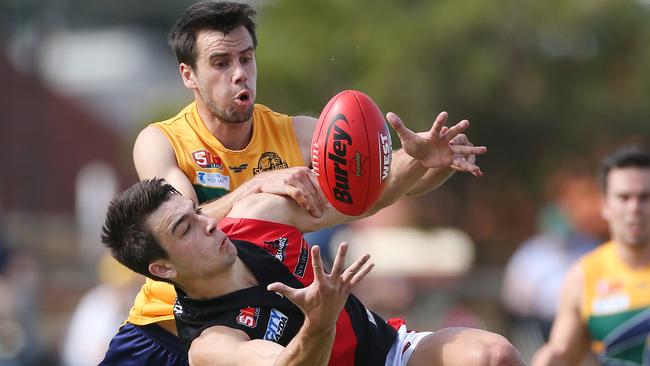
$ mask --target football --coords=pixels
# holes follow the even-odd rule
[[[383,190],[390,173],[392,145],[387,124],[382,113],[372,99],[362,92],[351,90],[346,90],[335,95],[327,104],[320,115],[312,140],[312,146],[314,154],[313,166],[318,175],[318,181],[328,201],[341,213],[352,216],[361,215],[375,204]]]

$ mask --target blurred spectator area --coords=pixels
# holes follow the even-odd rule
[[[40,291],[35,308],[40,317],[39,332],[51,348],[58,347],[57,341],[69,318],[70,312],[80,297],[96,280],[92,262],[82,255],[80,237],[75,216],[78,201],[76,192],[79,173],[89,166],[100,164],[111,169],[120,187],[136,179],[125,160],[130,158],[129,147],[119,136],[75,98],[61,95],[47,86],[35,75],[27,75],[14,67],[0,51],[0,83],[6,92],[0,99],[0,110],[2,114],[2,132],[0,136],[0,198],[2,202],[2,216],[7,246],[37,259],[35,264],[42,275],[36,285]],[[98,236],[90,245],[100,247]],[[101,190],[101,184],[97,184],[97,195]],[[51,349],[46,352],[57,353]],[[105,208],[99,208],[101,214]]]

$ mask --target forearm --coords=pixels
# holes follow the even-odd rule
[[[257,193],[260,193],[258,185],[253,181],[247,181],[235,190],[220,198],[201,204],[201,209],[205,215],[218,219],[222,219],[230,212],[236,202],[246,196]]]
[[[417,183],[421,181],[429,169],[425,168],[416,160],[411,157],[402,150],[393,153],[393,160],[389,177],[383,192],[378,201],[368,213],[370,215],[395,202],[413,189]]]
[[[417,196],[428,192],[438,188],[450,177],[456,172],[451,168],[447,167],[448,168],[434,168],[428,169],[426,173],[416,182],[406,194],[406,196]]]
[[[318,366],[322,365],[324,366],[328,364],[336,332],[334,325],[325,329],[313,326],[307,319],[298,333],[282,352],[278,356],[273,364],[275,366]]]

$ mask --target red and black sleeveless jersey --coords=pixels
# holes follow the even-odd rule
[[[298,307],[285,298],[266,290],[268,284],[279,281],[296,288],[304,287],[314,280],[311,266],[303,268],[302,264],[310,263],[312,258],[301,259],[301,251],[310,252],[299,248],[305,243],[302,235],[294,227],[255,220],[237,219],[220,225],[229,236],[242,237],[244,227],[260,228],[251,231],[259,233],[257,242],[232,240],[237,248],[239,258],[253,273],[260,284],[209,300],[191,300],[177,287],[178,296],[174,310],[179,336],[186,347],[207,328],[218,324],[243,331],[252,339],[264,339],[286,346],[298,332],[305,318]],[[359,365],[383,365],[387,354],[396,337],[396,331],[377,315],[367,310],[357,298],[350,295],[337,321],[335,339],[329,364],[346,366]],[[263,230],[270,229],[271,236]],[[296,275],[296,267],[302,276]]]

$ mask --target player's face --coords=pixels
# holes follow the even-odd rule
[[[226,35],[218,31],[210,30],[200,31],[197,35],[196,49],[197,53],[197,59],[193,74],[198,92],[203,103],[214,115],[224,122],[240,123],[251,120],[256,92],[256,68],[255,53],[251,36],[244,26],[240,26]]]
[[[217,220],[204,215],[196,207],[193,201],[178,195],[173,195],[169,200],[165,202],[147,218],[146,224],[151,228],[152,232],[169,255],[168,263],[173,267],[175,277],[171,279],[180,284],[196,278],[205,278],[229,270],[236,258],[237,252],[233,244],[222,231],[217,228]]]
[[[632,246],[650,246],[650,169],[642,169],[634,167],[612,169],[609,173],[606,192],[603,205],[603,216],[608,221],[612,238],[621,243]]]

